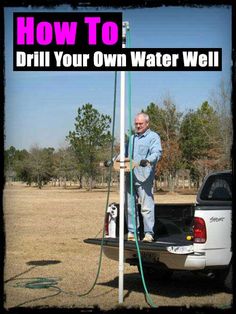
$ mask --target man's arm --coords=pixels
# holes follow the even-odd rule
[[[156,162],[161,159],[162,153],[162,149],[160,137],[157,133],[153,133],[151,141],[151,144],[149,149],[149,153],[146,159],[148,162],[152,164]]]

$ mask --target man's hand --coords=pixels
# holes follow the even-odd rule
[[[146,167],[149,163],[149,161],[145,159],[144,159],[140,161],[139,165],[142,167]]]
[[[106,167],[110,167],[113,163],[113,161],[111,160],[105,160],[104,163],[105,168]]]

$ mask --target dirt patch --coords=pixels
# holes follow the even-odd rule
[[[6,301],[4,306],[8,309],[17,305],[31,307],[39,306],[91,308],[96,305],[103,309],[114,309],[118,304],[118,263],[103,256],[101,272],[97,284],[90,294],[81,298],[77,295],[86,292],[92,287],[97,271],[100,247],[83,243],[84,239],[101,235],[105,210],[106,192],[98,190],[91,192],[87,192],[75,189],[67,189],[47,187],[41,190],[19,184],[6,187],[4,191],[4,215],[6,235],[6,254],[4,272]],[[231,307],[232,294],[225,293],[222,288],[214,283],[208,278],[204,278],[185,272],[175,273],[172,279],[167,281],[152,281],[147,283],[148,289],[155,304],[159,306],[207,306],[223,308]],[[125,264],[124,289],[124,307],[138,306],[142,308],[149,307],[146,302],[140,277],[136,267]],[[155,201],[161,203],[193,203],[196,195],[181,195],[176,193],[163,195],[155,194]],[[117,191],[112,191],[109,200],[119,202],[119,195]]]

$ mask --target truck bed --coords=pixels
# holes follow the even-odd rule
[[[186,254],[192,251],[192,241],[187,239],[188,236],[192,237],[192,226],[194,214],[194,204],[188,204],[155,204],[155,224],[154,229],[155,233],[154,242],[150,243],[139,241],[139,247],[141,252],[173,251],[177,254]],[[117,248],[119,247],[119,214],[116,221],[116,238],[105,237],[103,241],[103,246]],[[124,250],[136,250],[136,246],[135,241],[130,241],[124,240]],[[102,239],[96,238],[91,238],[83,240],[85,243],[97,245],[101,245]],[[140,232],[141,239],[144,237],[142,216],[140,213],[140,206],[139,204]],[[125,237],[128,231],[126,221],[125,222]],[[119,204],[115,204],[116,207],[119,213]]]
[[[166,238],[171,237],[169,236],[175,235],[179,240],[179,236],[184,233],[184,237],[187,232],[190,236],[192,231],[192,226],[194,214],[195,209],[194,204],[188,203],[183,203],[181,204],[155,204],[155,223],[154,227],[155,239]],[[140,212],[140,203],[138,207],[140,223],[140,236],[142,240],[144,234],[143,225],[143,221],[142,216]],[[118,216],[116,220],[116,237],[119,237],[119,204],[116,203],[115,205],[118,211]],[[124,228],[126,234],[128,232],[127,227],[126,218]],[[164,239],[172,243],[173,239],[170,240]]]

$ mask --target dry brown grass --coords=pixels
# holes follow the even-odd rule
[[[79,297],[75,295],[86,292],[93,284],[97,269],[100,247],[83,243],[84,239],[93,237],[102,229],[106,196],[106,192],[97,190],[92,192],[88,192],[75,189],[67,189],[46,187],[41,190],[23,185],[18,185],[7,186],[4,191],[4,212],[6,243],[6,252],[4,272],[5,280],[16,278],[5,283],[6,302],[4,307],[9,308],[22,304],[22,306],[33,307],[37,306],[90,308],[96,305],[103,309],[115,308],[118,304],[118,263],[103,257],[101,273],[95,289],[88,295],[84,297]],[[185,273],[176,273],[170,281],[155,281],[147,283],[148,289],[155,304],[159,306],[199,306],[230,307],[232,295],[224,292],[222,288],[217,286],[208,279]],[[136,267],[125,264],[124,282],[124,307],[138,306],[142,308],[148,306],[145,300],[141,280]],[[54,277],[57,282],[56,286],[46,289],[31,289],[24,287],[25,283],[36,277],[41,278],[49,278]],[[194,202],[195,195],[163,194],[154,196],[158,203],[172,202]],[[119,201],[118,192],[111,192],[110,201]],[[33,266],[35,261],[44,261],[53,261],[43,266]]]

